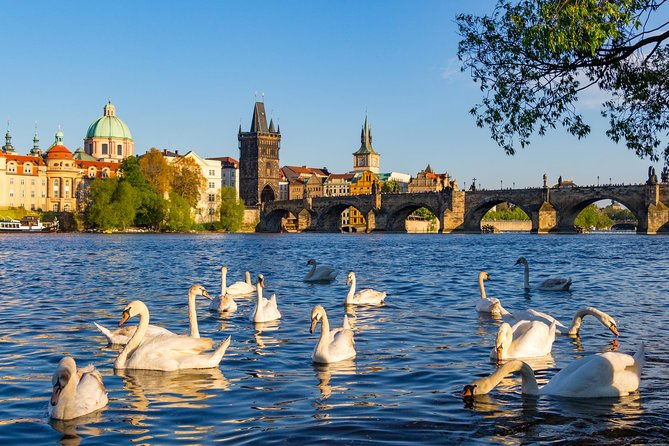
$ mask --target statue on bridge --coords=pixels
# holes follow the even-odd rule
[[[662,183],[668,183],[669,181],[669,167],[665,165],[661,173],[661,179]]]
[[[548,179],[547,175],[544,172],[543,177],[543,188],[547,188],[548,187],[547,183]]]
[[[654,166],[649,166],[648,173],[648,179],[646,183],[646,184],[650,185],[654,185],[658,183],[657,177]]]

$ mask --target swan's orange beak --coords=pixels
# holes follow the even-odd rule
[[[502,361],[503,357],[503,348],[504,347],[500,346],[496,348],[497,352],[497,361],[500,362]]]
[[[461,394],[462,397],[465,398],[470,398],[474,396],[474,388],[477,386],[475,385],[466,385],[464,388],[462,393]]]
[[[609,328],[614,335],[619,336],[619,333],[614,323],[609,326]]]
[[[122,317],[118,325],[120,326],[125,322],[126,322],[129,317],[129,312],[126,310],[124,310],[122,316]]]
[[[208,300],[212,300],[212,298],[206,290],[202,290],[202,296],[208,299]]]
[[[313,333],[315,329],[318,322],[319,321],[315,318],[311,320],[310,333]]]

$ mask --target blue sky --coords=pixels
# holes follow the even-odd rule
[[[12,1],[0,0],[3,21],[1,119],[9,121],[14,145],[21,154],[30,150],[36,121],[42,148],[49,147],[60,124],[65,135],[65,144],[73,151],[81,145],[89,124],[100,115],[109,97],[134,136],[136,155],[152,147],[195,151],[204,157],[227,156],[238,158],[237,133],[240,121],[244,130],[249,128],[256,93],[282,129],[281,165],[327,166],[333,173],[352,170],[352,153],[359,148],[360,131],[367,110],[376,150],[381,153],[381,170],[414,174],[430,163],[437,172],[448,171],[463,187],[475,179],[484,188],[539,186],[544,172],[552,183],[560,176],[580,184],[612,182],[644,182],[650,161],[639,159],[622,145],[617,145],[605,137],[606,122],[599,115],[596,91],[580,102],[593,127],[592,135],[580,141],[559,129],[544,137],[535,137],[530,147],[509,158],[490,138],[487,129],[478,129],[468,111],[481,97],[477,85],[459,71],[455,15],[462,12],[489,13],[495,2],[488,0],[473,2],[437,1],[311,1],[163,2],[134,1],[95,2]]]

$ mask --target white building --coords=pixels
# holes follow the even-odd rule
[[[200,195],[200,199],[195,210],[195,219],[196,223],[205,223],[219,221],[219,213],[221,202],[222,174],[221,165],[221,161],[214,159],[204,159],[199,156],[193,151],[189,151],[185,155],[181,156],[176,152],[164,155],[168,163],[173,164],[177,159],[184,158],[192,158],[198,166],[200,166],[201,172],[206,181],[202,191]]]

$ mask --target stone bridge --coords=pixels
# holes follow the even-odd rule
[[[405,219],[418,208],[425,207],[436,215],[439,223],[439,232],[480,232],[482,217],[495,205],[506,202],[516,205],[531,218],[532,232],[541,233],[555,232],[562,233],[575,233],[574,220],[585,207],[599,200],[610,199],[619,202],[629,209],[638,220],[637,233],[649,234],[669,231],[669,184],[664,184],[650,185],[636,185],[514,189],[470,191],[454,191],[450,189],[439,192],[397,194],[376,194],[332,197],[317,197],[298,200],[265,202],[260,210],[259,231],[276,232],[282,230],[282,219],[292,216],[298,219],[298,231],[339,232],[342,212],[349,207],[357,209],[367,220],[367,232],[378,231],[405,232]]]

